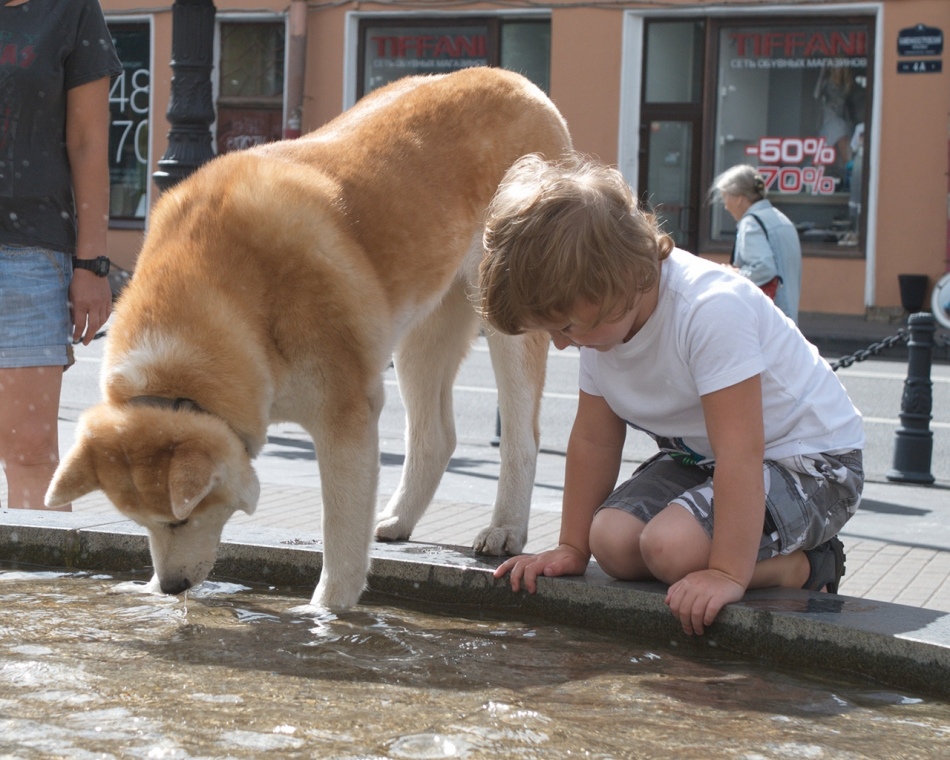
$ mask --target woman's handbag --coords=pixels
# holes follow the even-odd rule
[[[776,296],[777,291],[782,281],[781,277],[777,276],[759,287],[770,299],[774,301]]]

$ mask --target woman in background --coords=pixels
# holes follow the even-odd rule
[[[764,178],[752,166],[741,164],[726,170],[714,180],[710,193],[712,198],[720,198],[725,208],[737,222],[737,231],[731,266],[766,292],[774,301],[777,307],[797,324],[801,282],[801,248],[797,230],[791,221],[768,201]]]

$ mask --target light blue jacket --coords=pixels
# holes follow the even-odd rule
[[[798,233],[792,222],[767,200],[759,200],[749,208],[738,223],[734,264],[742,275],[761,287],[777,275],[783,280],[775,298],[775,305],[797,324],[801,284],[801,247]]]

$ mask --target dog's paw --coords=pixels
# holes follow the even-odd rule
[[[509,527],[496,527],[492,526],[480,532],[477,536],[473,545],[474,550],[477,554],[494,556],[517,555],[521,552],[527,539],[519,532]]]
[[[411,533],[411,529],[406,528],[398,517],[394,516],[381,518],[377,523],[375,529],[374,536],[377,541],[394,541],[407,540]]]
[[[148,594],[161,595],[161,591],[151,588],[150,584],[139,581],[123,581],[116,584],[109,589],[108,593],[113,594]]]
[[[337,615],[324,607],[311,603],[295,606],[287,609],[287,613],[291,615],[310,618],[319,623],[326,623],[331,622],[337,619]]]
[[[347,611],[357,604],[364,588],[364,583],[341,583],[326,579],[326,575],[322,575],[309,604],[310,608],[317,608],[334,613]]]
[[[110,593],[119,594],[144,594],[163,595],[160,586],[157,575],[153,575],[151,579],[147,582],[135,581],[127,581],[119,582],[110,589]]]

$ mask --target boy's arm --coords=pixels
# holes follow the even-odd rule
[[[616,486],[626,429],[625,423],[610,408],[604,399],[581,391],[579,395],[578,408],[568,443],[560,536],[558,548],[535,555],[524,555],[507,559],[494,573],[495,577],[501,577],[510,572],[511,589],[519,591],[523,582],[528,592],[535,593],[537,576],[579,575],[584,572],[590,560],[589,535],[594,513]]]
[[[762,472],[764,456],[764,429],[760,375],[702,397],[702,402],[707,430],[715,458],[714,490],[715,498],[714,529],[708,569],[692,573],[670,587],[666,600],[671,610],[680,620],[685,632],[701,634],[705,626],[710,625],[724,605],[741,599],[752,578],[764,525],[765,507],[764,479]]]

